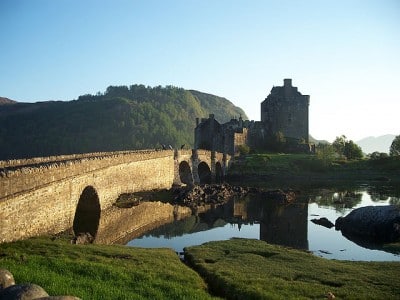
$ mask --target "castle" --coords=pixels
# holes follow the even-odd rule
[[[251,149],[266,150],[271,150],[279,143],[284,144],[284,150],[290,152],[309,152],[313,150],[309,142],[309,106],[310,96],[301,94],[296,87],[292,86],[292,79],[284,79],[284,86],[274,86],[268,96],[261,104],[261,121],[255,121],[243,120],[241,116],[237,119],[231,119],[228,123],[221,124],[215,119],[213,114],[209,114],[209,118],[196,118],[195,139],[195,149],[204,149],[217,151],[234,155],[239,153],[239,149],[241,145],[248,145]]]

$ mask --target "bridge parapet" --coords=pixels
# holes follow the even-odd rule
[[[144,150],[124,151],[102,152],[85,153],[81,154],[62,155],[45,157],[38,157],[22,159],[6,160],[0,161],[0,168],[7,168],[29,166],[34,166],[43,164],[56,163],[78,160],[88,158],[88,159],[109,157],[112,156],[117,156],[133,154],[145,154],[163,152],[170,152],[170,150],[166,150],[160,151],[146,149]]]
[[[151,150],[141,150],[139,151],[129,151],[97,153],[93,153],[78,155],[72,155],[56,157],[47,157],[8,161],[0,161],[0,200],[10,195],[39,187],[52,182],[72,177],[112,166],[138,161],[142,161],[164,157],[172,157],[172,150],[157,151]]]

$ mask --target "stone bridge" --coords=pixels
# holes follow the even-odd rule
[[[111,152],[37,158],[7,161],[0,161],[0,243],[17,240],[39,235],[57,233],[72,227],[75,232],[89,232],[96,236],[97,229],[101,222],[100,214],[112,205],[121,194],[156,189],[169,188],[175,185],[188,184],[209,183],[222,180],[229,165],[230,155],[204,150],[171,150],[159,151],[141,150],[137,151]],[[96,224],[85,229],[86,224]],[[82,222],[83,215],[87,222]]]

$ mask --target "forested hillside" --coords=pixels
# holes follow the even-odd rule
[[[217,120],[221,122],[227,122],[232,117],[241,115],[246,118],[245,114],[242,109],[236,107],[227,99],[203,93],[170,86],[164,87],[146,87],[142,85],[129,86],[109,86],[104,94],[79,96],[78,100],[68,101],[52,101],[33,103],[17,103],[6,105],[0,105],[0,160],[15,158],[91,152],[141,149],[152,148],[160,148],[162,144],[179,147],[185,143],[187,148],[193,145],[195,121],[195,117],[208,117],[209,113],[214,113]]]

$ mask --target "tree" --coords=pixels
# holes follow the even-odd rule
[[[375,160],[382,159],[380,158],[385,158],[389,156],[387,153],[375,151],[376,152],[374,152],[369,155],[370,159]]]
[[[347,140],[346,136],[342,134],[342,136],[336,138],[332,145],[335,150],[339,155],[343,155],[344,156],[348,159],[358,159],[363,157],[361,156],[363,156],[361,147],[356,144],[351,140]]]
[[[395,137],[395,138],[392,142],[392,143],[390,147],[390,153],[389,151],[390,156],[399,156],[400,154],[400,135],[399,135]]]
[[[361,147],[356,144],[351,140],[345,143],[344,154],[345,155],[347,159],[359,159],[363,157],[363,155]]]
[[[335,158],[335,151],[332,145],[328,144],[318,144],[316,148],[316,154],[318,159],[322,161],[322,162],[325,167],[331,165]]]
[[[336,137],[335,141],[332,144],[333,147],[336,153],[338,153],[340,155],[344,155],[345,143],[346,145],[347,139],[345,135],[341,135],[340,137]]]

